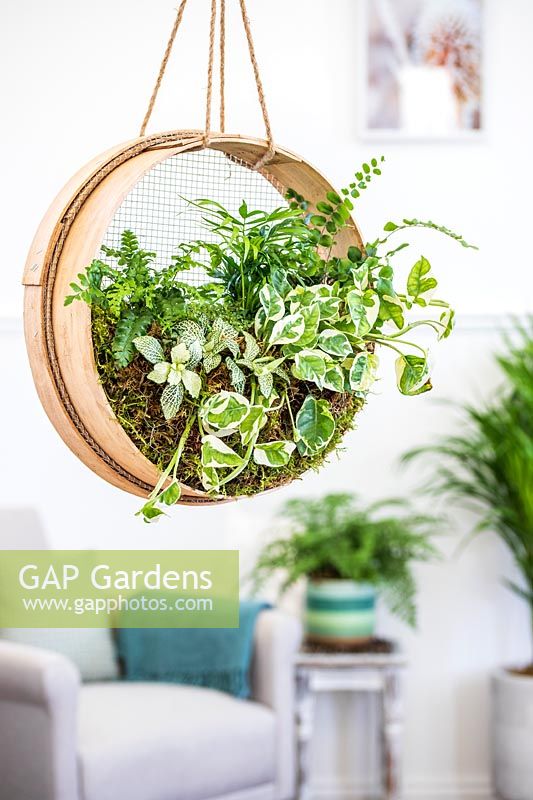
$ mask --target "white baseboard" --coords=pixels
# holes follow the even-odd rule
[[[400,800],[494,800],[488,779],[481,777],[477,778],[458,780],[433,780],[429,779],[407,780]],[[382,796],[374,783],[366,782],[345,781],[332,779],[319,779],[312,782],[311,789],[311,800],[381,800]]]

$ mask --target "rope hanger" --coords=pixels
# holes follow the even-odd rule
[[[220,132],[225,132],[225,114],[226,110],[225,93],[226,16],[226,0],[211,0],[211,9],[209,33],[209,46],[206,103],[205,122],[203,141],[205,148],[209,145],[212,130],[211,125],[213,82],[217,13],[217,8],[220,4],[219,33],[219,58],[220,62],[219,79],[220,114]],[[272,132],[261,78],[255,52],[255,48],[245,0],[239,0],[242,19],[248,46],[248,50],[256,85],[259,103],[261,108],[266,133],[267,149],[255,166],[256,171],[260,169],[270,161],[275,153]],[[158,74],[140,131],[140,137],[144,135],[154,107],[178,30],[181,24],[188,0],[181,0],[173,27],[165,50]]]

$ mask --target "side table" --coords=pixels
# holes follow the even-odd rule
[[[319,693],[344,691],[363,693],[379,693],[381,708],[380,734],[382,758],[382,780],[384,800],[401,800],[401,752],[403,725],[401,674],[406,665],[406,659],[399,653],[394,651],[390,653],[380,653],[300,652],[295,661],[295,674],[297,685],[296,722],[298,754],[298,800],[309,800],[310,760],[309,756],[310,744],[313,733],[316,697]]]

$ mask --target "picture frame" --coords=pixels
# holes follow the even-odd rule
[[[485,15],[485,0],[359,0],[358,8],[359,46],[359,135],[362,140],[400,142],[478,142],[484,139],[486,128],[484,103]]]

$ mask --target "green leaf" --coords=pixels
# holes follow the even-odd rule
[[[257,311],[254,322],[254,328],[256,336],[260,337],[266,326],[267,322],[266,312],[264,308],[260,307]]]
[[[353,263],[359,263],[362,259],[362,253],[360,249],[354,246],[350,246],[347,254],[349,260]]]
[[[163,384],[167,382],[172,365],[167,362],[159,362],[154,365],[154,370],[147,374],[147,378],[152,381],[158,384]]]
[[[327,400],[318,400],[309,394],[302,405],[296,417],[296,427],[299,437],[297,444],[299,452],[304,456],[318,453],[325,448],[331,439],[335,430],[335,422],[330,410]]]
[[[253,362],[260,353],[260,349],[258,344],[254,337],[250,334],[245,331],[243,333],[245,344],[244,360],[251,362]]]
[[[305,349],[295,355],[292,371],[294,376],[300,380],[312,382],[320,387],[323,379],[326,373],[326,361],[323,354],[317,350],[305,350]]]
[[[202,437],[201,458],[201,463],[204,470],[211,468],[215,469],[236,467],[242,465],[243,461],[242,457],[240,456],[219,438],[213,435],[207,435]]]
[[[204,370],[208,374],[218,367],[222,361],[222,357],[218,354],[209,354],[204,356],[203,362]]]
[[[388,232],[392,232],[398,229],[398,225],[391,221],[390,221],[386,223],[384,227],[384,231]]]
[[[173,418],[177,414],[182,402],[184,393],[183,386],[180,382],[179,384],[167,385],[164,390],[161,396],[161,405],[165,418],[167,421]]]
[[[378,294],[371,289],[369,289],[363,293],[363,305],[364,305],[367,322],[371,331],[379,315],[380,307],[380,300]]]
[[[203,316],[201,320],[186,319],[180,320],[177,324],[176,329],[178,336],[178,338],[186,343],[195,339],[199,339],[203,341],[205,338],[205,329],[207,321]]]
[[[219,490],[220,480],[216,469],[212,467],[202,467],[201,474],[201,479],[202,485],[206,491],[211,492]]]
[[[430,275],[431,270],[431,266],[428,260],[423,255],[413,266],[409,274],[407,281],[407,292],[414,302],[421,300],[427,301],[430,297],[433,291],[437,286],[437,281],[434,277]]]
[[[143,356],[148,361],[153,364],[164,361],[164,353],[160,342],[155,338],[151,336],[142,336],[134,339],[133,343],[135,347]]]
[[[342,394],[345,390],[344,373],[342,367],[337,364],[328,365],[326,373],[322,381],[322,387]]]
[[[271,334],[269,340],[270,345],[279,345],[296,343],[302,336],[305,330],[305,322],[301,313],[287,315],[275,323]]]
[[[342,203],[342,199],[341,198],[336,192],[331,191],[329,192],[328,192],[326,196],[330,203],[333,203],[334,205],[338,205]]]
[[[403,308],[400,302],[392,301],[392,298],[382,297],[380,301],[379,317],[384,321],[392,320],[398,329],[401,330],[405,325],[405,320],[403,312]]]
[[[237,429],[248,413],[249,412],[250,404],[246,397],[235,392],[223,391],[209,397],[203,404],[200,412],[202,420],[206,422],[209,426],[215,429]]]
[[[308,289],[311,298],[311,302],[318,304],[321,320],[331,320],[338,316],[341,303],[341,298],[335,295],[332,287],[325,284],[319,284]]]
[[[180,364],[176,364],[172,363],[170,367],[167,378],[167,382],[171,385],[175,385],[182,384],[182,378],[184,367]],[[154,372],[161,366],[159,365],[155,365]]]
[[[351,366],[349,376],[349,383],[352,391],[360,393],[367,393],[376,379],[376,373],[378,365],[378,359],[374,354],[364,351],[355,357]]]
[[[136,516],[142,516],[145,523],[150,523],[156,520],[161,516],[165,516],[165,512],[155,506],[154,501],[148,501],[137,513],[136,511]]]
[[[273,377],[271,373],[263,373],[257,376],[258,381],[258,385],[261,393],[264,397],[268,399],[271,395],[273,390]]]
[[[176,327],[176,331],[179,339],[186,344],[189,349],[191,344],[198,341],[202,346],[205,342],[205,335],[202,326],[192,320],[181,320]]]
[[[285,357],[273,358],[269,356],[257,359],[253,363],[252,367],[255,374],[258,375],[275,372],[285,361]]]
[[[314,345],[317,336],[320,317],[320,308],[318,304],[313,304],[306,308],[302,308],[300,312],[304,319],[304,331],[298,342],[298,346],[303,347],[308,347]]]
[[[367,290],[369,282],[369,271],[367,265],[365,263],[351,269],[351,273],[353,280],[354,284],[359,290],[359,294]]]
[[[238,393],[242,394],[244,392],[246,381],[245,373],[243,371],[229,355],[225,361],[227,367],[230,373],[230,380],[232,385]]]
[[[338,208],[337,212],[340,217],[342,221],[342,227],[350,218],[350,213],[346,205],[346,201],[344,201]],[[351,205],[350,201],[348,201],[350,204]]]
[[[332,206],[324,202],[320,201],[321,202],[318,202],[316,206],[317,210],[323,214],[330,215],[332,214],[334,210]]]
[[[440,322],[446,326],[439,335],[438,339],[446,339],[451,333],[453,331],[455,319],[455,312],[452,308],[448,308],[441,314],[440,318]]]
[[[190,359],[190,352],[187,347],[185,343],[179,341],[171,350],[171,360],[172,364],[177,365],[184,365],[188,363]]]
[[[255,463],[259,465],[275,468],[283,467],[287,465],[296,446],[294,442],[290,441],[273,441],[275,442],[262,443],[255,446],[253,453],[253,458]]]
[[[318,346],[328,354],[342,358],[345,358],[352,354],[352,348],[348,339],[345,334],[334,329],[326,329],[320,333],[318,341]]]
[[[183,384],[188,393],[195,399],[199,396],[201,390],[202,384],[200,376],[194,372],[189,370],[185,369],[182,374],[182,378]]]
[[[397,382],[398,387],[401,393],[408,396],[414,396],[429,391],[432,387],[429,377],[429,370],[426,358],[420,356],[408,355],[402,355],[395,362]]]
[[[290,291],[291,285],[287,279],[283,270],[275,267],[271,267],[270,274],[270,283],[277,292],[277,293],[283,297]]]
[[[173,480],[170,484],[158,497],[158,501],[164,504],[169,506],[173,505],[180,499],[181,495],[181,488],[179,482]]]
[[[324,216],[316,215],[312,215],[310,221],[312,224],[318,227],[322,227],[326,224],[327,220]]]
[[[346,300],[350,316],[355,328],[355,332],[358,337],[362,338],[370,332],[371,326],[367,316],[367,309],[364,301],[364,297],[359,290],[355,289],[347,293]]]
[[[298,352],[303,348],[313,348],[317,342],[318,336],[318,329],[320,318],[320,310],[317,303],[307,307],[300,308],[299,313],[303,316],[305,324],[304,332],[298,341],[295,345],[285,345],[283,348],[284,355],[289,356],[293,355]]]
[[[477,250],[478,247],[470,244],[459,234],[456,233],[444,226],[439,225],[431,221],[423,221],[416,219],[403,219],[401,224],[396,226],[395,230],[401,230],[407,228],[423,228],[435,230],[457,241],[463,247]],[[387,224],[391,225],[394,223],[389,223]]]
[[[267,421],[267,413],[264,407],[260,405],[252,405],[247,415],[241,423],[239,427],[239,431],[241,438],[242,445],[246,446],[255,439],[256,439],[261,429],[263,428]]]
[[[266,319],[270,321],[276,321],[282,319],[285,313],[285,308],[283,299],[271,285],[265,284],[262,288],[259,294],[260,301],[265,313]]]
[[[238,332],[232,325],[222,318],[218,317],[214,322],[207,342],[205,348],[208,352],[219,353],[228,348],[235,358],[240,354],[240,350],[238,342]]]
[[[380,298],[380,303],[379,316],[382,321],[392,320],[399,329],[404,328],[405,322],[403,312],[403,306],[394,289],[391,279],[387,278],[379,277],[376,286],[376,291]]]
[[[130,309],[123,314],[117,323],[114,336],[112,343],[112,351],[114,359],[119,367],[126,367],[133,359],[135,352],[134,340],[144,335],[150,326],[153,318],[151,310],[145,309],[139,313]]]
[[[190,366],[195,366],[202,360],[203,352],[203,347],[205,343],[205,337],[203,329],[199,324],[191,320],[183,320],[176,326],[176,331],[178,335],[178,340],[186,346],[189,353],[189,358],[188,362]]]

